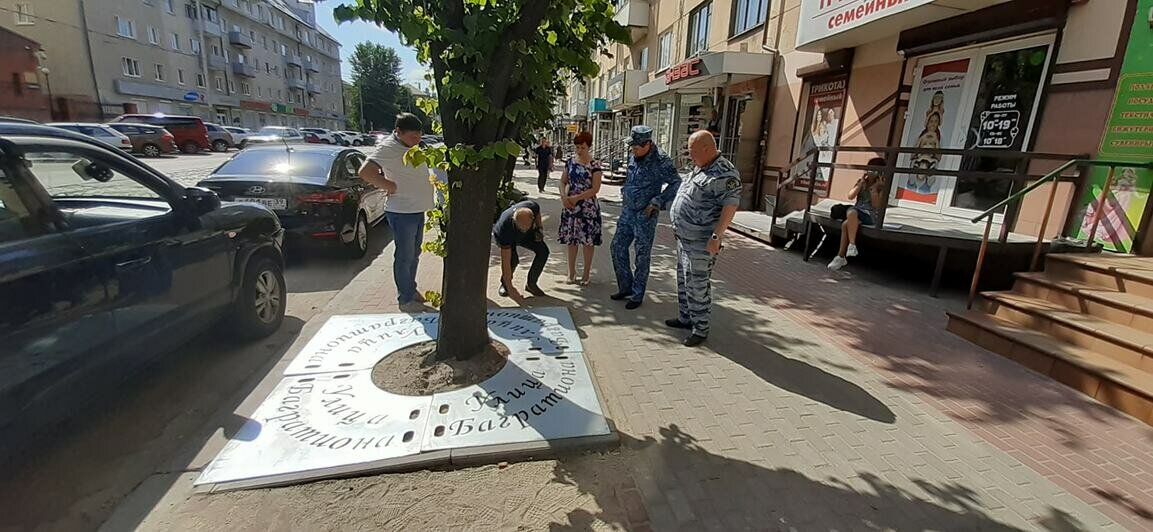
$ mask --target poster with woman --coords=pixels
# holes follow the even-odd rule
[[[797,156],[803,155],[818,147],[833,147],[837,144],[844,104],[847,78],[843,76],[836,78],[813,82],[810,87],[806,110],[802,140]],[[809,177],[812,173],[811,163],[807,161],[794,166],[794,173],[797,177],[791,185],[794,190],[807,191],[809,186]],[[817,196],[828,197],[832,168],[819,167],[816,171],[814,191]],[[822,163],[831,163],[834,159],[832,152],[822,152],[817,159]]]
[[[969,58],[942,63],[925,65],[921,70],[919,79],[915,81],[913,106],[908,115],[908,122],[902,143],[903,147],[924,148],[928,150],[959,147],[953,145],[953,134],[956,128],[965,80],[970,64]],[[942,180],[930,174],[897,174],[896,179],[896,197],[900,200],[936,205]],[[897,166],[922,170],[933,170],[938,168],[942,161],[940,154],[927,151],[922,153],[902,154]]]

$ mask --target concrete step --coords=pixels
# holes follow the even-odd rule
[[[1047,334],[1061,341],[1108,357],[1135,368],[1153,372],[1153,334],[1077,311],[1073,311],[1051,302],[1010,292],[981,293],[981,310],[1005,321],[1041,333]]]
[[[1153,424],[1153,375],[1090,349],[1063,342],[1044,332],[1020,325],[977,311],[969,311],[961,313],[949,312],[948,330],[988,350],[1006,357],[1132,416],[1147,424]]]
[[[1051,277],[1047,272],[1017,272],[1013,292],[1026,296],[1051,302],[1070,310],[1080,312],[1139,330],[1148,331],[1153,330],[1153,298],[1118,291],[1114,288],[1107,288],[1071,280]]]
[[[1047,254],[1045,271],[1051,279],[1067,280],[1114,290],[1139,296],[1153,298],[1153,258],[1105,254],[1062,254]]]

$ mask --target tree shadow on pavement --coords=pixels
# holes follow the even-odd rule
[[[558,461],[554,469],[554,482],[572,485],[595,498],[600,511],[594,514],[581,508],[567,513],[567,522],[553,522],[549,530],[587,530],[598,521],[626,529],[683,530],[721,529],[794,530],[1017,530],[987,514],[981,507],[981,495],[962,485],[915,480],[921,494],[868,473],[847,479],[814,479],[789,468],[773,468],[712,453],[674,423],[659,429],[660,438],[638,439],[622,434],[622,447],[619,451]],[[1080,528],[1074,516],[1066,514],[1058,522]]]

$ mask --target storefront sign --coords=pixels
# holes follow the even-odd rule
[[[995,95],[988,105],[988,110],[981,111],[978,138],[976,147],[982,149],[1008,149],[1014,147],[1017,139],[1021,132],[1021,112],[1018,108],[1018,94],[1007,94]]]
[[[666,84],[671,84],[678,81],[703,75],[707,73],[699,56],[677,65],[671,68],[666,72],[665,77]]]
[[[931,64],[924,66],[914,84],[914,94],[902,146],[932,149],[949,148],[960,148],[953,141],[952,134],[957,128],[967,74],[970,66],[970,58],[943,63]],[[895,176],[897,189],[896,196],[899,200],[936,205],[943,180],[931,175],[917,174],[903,174]],[[941,162],[941,156],[933,152],[900,155],[898,166],[929,170],[937,169]]]
[[[193,102],[199,101],[201,99],[201,95],[195,91],[190,91],[185,93],[183,97],[184,101]]]
[[[829,37],[852,29],[873,21],[900,13],[921,6],[931,3],[935,0],[801,0],[801,16],[798,29],[797,42],[799,46]]]
[[[810,85],[805,115],[802,143],[798,156],[803,155],[816,148],[831,147],[837,144],[844,106],[848,79],[843,75],[835,78],[815,81]],[[795,180],[791,183],[794,190],[807,191],[813,171],[810,163],[801,163],[794,168]],[[832,175],[831,168],[816,168],[815,194],[827,198]],[[822,163],[833,163],[833,153],[823,151],[817,158]]]
[[[1153,153],[1153,54],[1148,53],[1153,47],[1153,32],[1145,18],[1153,9],[1153,0],[1139,0],[1126,54],[1118,81],[1112,110],[1104,132],[1098,154],[1100,158],[1148,163]],[[1096,212],[1108,175],[1108,168],[1097,168],[1090,178],[1081,217],[1077,238],[1087,239],[1095,218],[1099,218],[1097,230],[1092,237],[1110,251],[1130,252],[1142,220],[1153,181],[1153,171],[1144,169],[1118,168],[1100,213]]]

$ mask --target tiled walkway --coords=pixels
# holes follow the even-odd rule
[[[511,466],[506,476],[496,467],[407,475],[444,489],[492,494],[483,509],[459,508],[444,500],[407,500],[403,492],[390,493],[400,505],[444,507],[438,522],[406,523],[403,513],[383,515],[366,487],[399,485],[400,474],[303,486],[294,492],[316,505],[278,505],[289,491],[268,490],[189,499],[155,517],[159,521],[192,518],[205,527],[231,513],[261,512],[267,519],[325,528],[323,514],[365,515],[361,523],[487,529],[597,528],[710,530],[1009,529],[1087,530],[1153,528],[1146,508],[1153,508],[1153,462],[1149,428],[945,332],[944,310],[963,303],[926,297],[921,286],[904,287],[866,273],[830,274],[821,265],[737,236],[728,239],[716,272],[712,337],[702,349],[682,348],[679,334],[664,327],[662,321],[675,315],[676,299],[672,233],[666,223],[658,231],[649,301],[632,313],[607,297],[614,291],[607,241],[615,222],[616,206],[605,204],[606,245],[597,254],[592,287],[564,285],[564,250],[553,241],[553,256],[542,284],[552,297],[533,298],[530,304],[571,308],[610,415],[623,440],[621,450]],[[328,313],[395,311],[391,275],[382,256],[328,306]],[[500,488],[512,481],[530,484],[537,497],[512,500]],[[421,287],[435,287],[441,273],[439,261],[429,260],[421,269]],[[542,198],[547,226],[555,231],[559,201],[549,193]],[[489,297],[492,305],[513,304],[495,295],[499,269],[491,263]],[[610,201],[617,189],[605,187]]]

